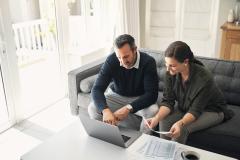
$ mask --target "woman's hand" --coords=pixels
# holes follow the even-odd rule
[[[159,122],[159,121],[157,117],[153,117],[151,118],[150,118],[145,121],[145,125],[149,128],[154,129],[152,128],[156,127]],[[147,123],[147,124],[146,125],[146,123]]]
[[[180,137],[181,133],[181,131],[182,127],[181,122],[177,122],[174,124],[173,125],[170,130],[171,134],[168,136],[175,139],[179,137]]]

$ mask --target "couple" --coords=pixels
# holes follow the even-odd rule
[[[130,35],[124,34],[116,38],[114,44],[115,52],[108,56],[100,71],[96,81],[91,92],[93,101],[88,107],[88,112],[91,118],[100,120],[113,125],[125,125],[131,128],[136,128],[136,121],[139,121],[139,116],[147,118],[147,126],[143,120],[140,126],[140,131],[147,133],[150,131],[148,125],[152,130],[159,124],[160,131],[170,131],[169,135],[160,135],[161,138],[170,139],[174,140],[180,143],[186,143],[187,138],[190,133],[207,128],[222,122],[224,118],[224,112],[226,105],[223,95],[215,83],[213,77],[200,61],[196,60],[190,48],[186,43],[179,41],[174,42],[165,50],[165,62],[167,71],[165,75],[165,81],[163,93],[163,97],[160,104],[157,104],[158,92],[158,79],[156,62],[153,58],[145,53],[137,51],[134,38]],[[106,94],[103,93],[107,90]]]

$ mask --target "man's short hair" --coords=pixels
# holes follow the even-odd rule
[[[124,34],[119,36],[115,39],[114,44],[114,46],[119,49],[120,48],[122,48],[125,44],[129,44],[130,48],[133,49],[136,47],[135,43],[135,39],[130,35],[128,34]]]

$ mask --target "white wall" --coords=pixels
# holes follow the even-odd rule
[[[140,0],[139,7],[140,23],[140,46],[137,47],[145,47],[145,19],[146,13],[145,15],[146,11],[146,0]]]
[[[9,0],[9,6],[11,6],[10,9],[11,16],[12,18],[12,22],[14,23],[21,22],[22,20],[23,15],[21,7],[21,1]]]
[[[222,32],[223,31],[219,28],[226,22],[228,14],[230,9],[234,9],[234,6],[236,2],[236,0],[220,0],[219,8],[218,21],[217,26],[218,30],[217,28],[217,33],[215,49],[215,57],[219,58],[220,54],[221,38]]]
[[[39,0],[9,0],[12,23],[16,23],[26,21],[37,19],[41,18],[40,17],[39,4]]]
[[[191,5],[188,0],[173,0],[169,1],[161,0],[140,0],[140,27],[141,47],[149,47],[152,49],[164,50],[169,43],[175,40],[182,40],[187,42],[197,53],[197,55],[202,56],[213,57],[218,58],[219,56],[221,41],[221,31],[220,27],[226,22],[229,9],[233,9],[236,2],[236,0],[212,0],[213,3],[212,8],[207,8],[202,2],[200,6],[193,5],[196,1],[191,1]],[[205,25],[204,29],[199,30],[199,33],[194,33],[189,32],[187,35],[194,38],[188,40],[184,37],[186,34],[185,26],[192,21],[187,20],[183,12],[189,13],[198,14],[197,11],[193,10],[195,12],[189,12],[187,8],[186,8],[175,16],[173,17],[168,16],[165,23],[170,25],[163,27],[164,23],[157,24],[158,29],[154,29],[150,33],[149,23],[151,28],[156,22],[161,20],[161,17],[164,18],[164,11],[170,15],[169,7],[172,5],[176,5],[176,10],[182,10],[183,5],[180,3],[185,2],[190,9],[198,8],[202,8],[204,9],[198,12],[210,16],[206,18],[210,19],[208,20],[203,18],[196,19],[197,25],[198,23],[200,27]],[[204,39],[204,34],[200,34],[203,30],[208,31],[205,37],[209,37],[207,42],[204,43],[204,40],[199,44],[194,42],[194,39],[197,36],[203,39]],[[158,35],[162,35],[161,41],[155,41],[148,38],[150,34],[155,37],[152,39],[156,39]],[[159,13],[163,16],[157,17],[154,21],[154,15]],[[154,11],[158,5],[161,10]],[[181,18],[186,20],[179,22]],[[170,37],[170,33],[175,34]],[[151,2],[150,6],[146,3]],[[159,26],[165,29],[159,29]],[[174,32],[170,32],[172,28]],[[204,8],[208,9],[205,12]],[[190,23],[194,25],[196,23]],[[169,24],[173,21],[174,23]],[[209,0],[205,2],[210,2]],[[180,27],[176,26],[179,25]],[[207,25],[208,23],[209,27]]]

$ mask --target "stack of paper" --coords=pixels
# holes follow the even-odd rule
[[[141,155],[145,158],[143,159],[149,159],[166,160],[173,160],[174,158],[175,153],[176,149],[176,142],[168,141],[157,137],[151,136],[150,137],[150,138],[141,145],[143,146],[139,146],[137,150],[136,149],[136,153]]]

